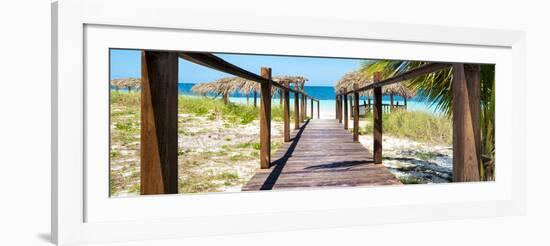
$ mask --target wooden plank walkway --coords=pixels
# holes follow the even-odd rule
[[[307,188],[367,186],[402,184],[384,165],[374,165],[371,153],[361,143],[353,142],[353,135],[344,129],[336,120],[328,119],[315,119],[304,123],[300,129],[291,133],[292,141],[283,145],[272,157],[272,166],[268,169],[260,169],[242,189],[244,191],[282,189],[293,189]]]

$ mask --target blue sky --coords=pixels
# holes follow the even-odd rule
[[[283,75],[293,75],[304,76],[309,79],[307,85],[312,86],[333,86],[345,73],[359,68],[362,60],[356,59],[323,58],[303,57],[281,56],[255,55],[221,54],[215,54],[223,59],[251,72],[259,73],[261,66],[272,67],[272,76]],[[111,79],[131,77],[140,78],[140,70],[141,59],[139,50],[111,50]],[[233,76],[228,74],[192,63],[179,58],[179,83],[192,83],[209,82],[222,77]]]

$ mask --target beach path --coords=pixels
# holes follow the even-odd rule
[[[401,184],[399,180],[383,165],[374,164],[371,153],[361,143],[353,141],[353,135],[342,127],[335,119],[312,119],[302,124],[301,128],[293,131],[291,135],[292,141],[285,144],[276,151],[271,160],[273,165],[268,169],[259,169],[251,179],[242,189],[243,191],[264,190],[336,187],[368,186]]]

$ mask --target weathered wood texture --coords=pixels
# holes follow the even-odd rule
[[[314,99],[312,98],[310,98],[311,102],[310,100],[310,105],[311,119],[315,118],[314,117],[314,110],[313,105]]]
[[[347,130],[348,128],[348,103],[347,94],[344,94],[343,97],[343,117],[344,129]]]
[[[284,142],[289,142],[290,140],[290,115],[289,94],[289,90],[285,90],[282,92],[283,98],[283,108],[284,114],[283,118],[284,118],[283,130],[283,134]],[[289,84],[288,82],[284,82],[284,86],[288,88]]]
[[[354,92],[353,96],[354,100],[353,115],[354,115],[353,120],[353,138],[354,142],[359,142],[359,98],[359,94],[358,92]]]
[[[374,150],[373,149],[374,160],[375,164],[382,164],[382,87],[376,87],[373,92],[374,96],[373,123],[373,134],[374,142],[373,146]],[[381,73],[374,73],[374,81],[375,83],[379,81],[381,77]]]
[[[317,100],[317,118],[320,119],[320,102],[321,101]]]
[[[305,94],[301,94],[300,101],[300,122],[304,122],[305,118]],[[302,84],[301,90],[303,93],[304,87]]]
[[[338,94],[335,98],[335,119],[338,120],[338,109],[339,105],[338,107],[339,104],[338,99],[339,101],[339,97]]]
[[[480,181],[481,145],[480,134],[480,66],[476,64],[453,64],[453,79],[452,83],[453,97],[453,182]]]
[[[350,96],[349,94],[349,99],[350,103],[349,101],[350,108],[349,106],[350,110],[350,116],[353,120],[354,116],[354,109],[353,111],[354,106],[353,101],[354,103],[354,96],[353,98],[354,93],[353,92]]]
[[[257,106],[257,92],[255,89],[253,93],[254,98],[253,103],[254,101],[254,108],[258,107]]]
[[[223,101],[225,105],[226,103],[226,106],[229,102],[229,97],[228,93],[224,93],[223,96]]]
[[[269,168],[271,160],[270,155],[270,148],[271,126],[271,82],[261,83],[260,113],[259,111],[260,127],[260,165],[263,170]],[[261,76],[270,80],[271,80],[271,68],[261,67]]]
[[[342,112],[341,107],[342,109],[341,104],[341,100],[342,96],[340,95],[338,96],[337,97],[337,118],[339,123],[342,123],[341,110]]]
[[[293,131],[293,141],[282,145],[273,156],[273,167],[259,170],[247,184],[243,187],[243,191],[283,189],[294,189],[334,187],[368,186],[401,184],[399,180],[385,167],[381,165],[374,165],[371,154],[362,144],[354,142],[350,133],[342,129],[336,120],[330,119],[322,119],[318,120],[309,120],[298,130]]]
[[[377,81],[379,82],[371,83],[356,90],[359,92],[369,90],[375,88],[389,85],[410,79],[430,73],[438,71],[442,69],[446,69],[451,67],[452,63],[430,63],[423,65],[408,71],[383,80]],[[352,93],[349,91],[345,93]]]
[[[294,100],[294,116],[295,128],[293,129],[299,129],[300,125],[300,115],[299,98],[298,87],[299,86],[295,85]]]
[[[307,120],[308,116],[308,107],[307,104],[308,106],[307,102],[308,98],[305,94],[303,99],[304,111],[304,121]]]
[[[141,124],[140,165],[141,170],[140,189],[140,193],[144,195],[149,194],[172,194],[178,192],[178,160],[177,156],[178,138],[177,124],[178,102],[178,87],[177,83],[178,75],[178,58],[177,54],[169,52],[164,52],[142,51],[141,58],[141,73],[142,79],[141,102]]]

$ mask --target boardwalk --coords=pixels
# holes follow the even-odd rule
[[[307,122],[299,130],[295,130],[292,134],[293,141],[284,144],[272,157],[273,165],[270,169],[260,169],[247,184],[243,187],[243,191],[258,190],[285,189],[315,187],[341,187],[400,184],[399,180],[383,166],[373,164],[372,154],[361,144],[353,141],[352,134],[343,129],[342,125],[335,120],[329,119],[315,119]]]

